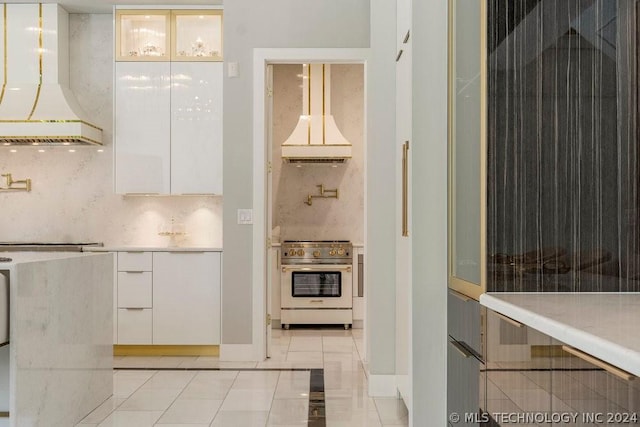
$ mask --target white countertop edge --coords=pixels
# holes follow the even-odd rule
[[[480,304],[488,308],[511,318],[541,332],[593,356],[640,377],[640,353],[613,342],[604,337],[594,335],[581,329],[568,325],[502,300],[497,297],[485,293],[480,296]]]
[[[17,251],[13,252],[4,252],[0,253],[0,257],[4,257],[11,258],[11,261],[6,261],[0,262],[0,271],[8,271],[19,265],[41,262],[45,262],[61,260],[73,258],[85,258],[102,254],[98,253],[68,252],[52,252],[24,251],[20,252]]]
[[[154,247],[132,246],[115,246],[93,247],[88,246],[83,248],[83,252],[222,252],[223,248],[209,247]]]

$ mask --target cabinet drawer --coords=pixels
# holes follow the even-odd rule
[[[152,271],[152,252],[118,252],[118,271]]]
[[[476,301],[450,290],[448,293],[448,334],[457,341],[463,342],[478,353],[482,354],[481,338],[482,326],[480,304]]]
[[[118,309],[118,344],[152,344],[152,309]]]
[[[117,300],[119,308],[152,308],[152,272],[118,272],[118,298]]]

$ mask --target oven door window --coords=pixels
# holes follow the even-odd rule
[[[292,297],[341,297],[341,272],[337,271],[325,271],[319,272],[306,271],[302,272],[292,272]]]

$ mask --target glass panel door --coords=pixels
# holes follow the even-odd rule
[[[169,11],[155,10],[117,10],[116,15],[116,60],[121,61],[169,61],[168,47],[169,43],[169,18]]]
[[[222,10],[185,10],[175,11],[172,11],[173,18],[172,23],[172,35],[173,39],[172,54],[172,60],[177,61],[223,61],[222,44]]]
[[[486,11],[485,0],[450,0],[449,90],[449,161],[450,165],[449,188],[449,211],[450,287],[464,294],[477,299],[484,288],[485,198],[486,88]]]

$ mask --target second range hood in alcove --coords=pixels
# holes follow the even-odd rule
[[[343,163],[350,159],[352,147],[350,142],[340,132],[331,113],[331,66],[327,64],[303,64],[302,85],[302,103],[303,111],[294,130],[282,145],[282,157],[285,162],[292,163]]]

